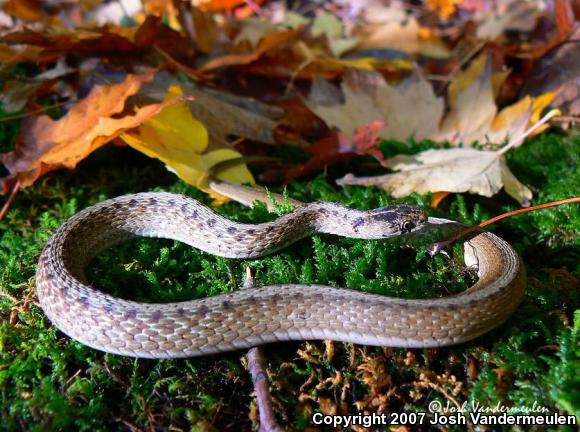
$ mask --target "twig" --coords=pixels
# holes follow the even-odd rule
[[[572,116],[557,116],[552,119],[553,121],[566,122],[580,122],[580,117]]]
[[[58,108],[67,104],[71,103],[75,103],[77,101],[72,101],[68,100],[70,101],[65,101],[61,102],[48,106],[47,106],[28,112],[0,118],[0,122],[5,122],[25,118],[39,114],[47,111],[54,108]]]
[[[522,134],[519,136],[513,139],[506,145],[497,151],[496,155],[500,156],[504,154],[512,148],[519,144],[526,138],[542,125],[546,123],[551,119],[561,114],[561,112],[557,109],[553,109],[544,116],[537,122]]]
[[[249,350],[247,354],[248,363],[248,367],[256,394],[256,399],[258,407],[260,425],[259,432],[282,432],[283,430],[277,423],[273,411],[271,401],[267,376],[264,365],[264,360],[262,350],[258,347],[254,347]],[[251,269],[247,266],[246,273],[246,277],[243,284],[243,289],[248,289],[254,287],[254,278]]]
[[[576,203],[580,202],[580,196],[541,204],[532,207],[524,208],[501,214],[479,224],[459,230],[447,239],[430,244],[427,248],[427,253],[432,257],[440,253],[443,249],[459,239],[469,234],[477,231],[484,227],[511,216],[527,213],[533,211],[565,204]]]
[[[0,211],[0,219],[1,221],[9,209],[10,205],[16,194],[19,191],[20,187],[20,182],[21,181],[17,180],[13,187],[9,197],[8,198],[6,202]]]

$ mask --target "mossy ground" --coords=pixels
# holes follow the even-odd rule
[[[178,191],[208,202],[204,195],[179,181],[159,164],[128,149],[108,148],[94,153],[73,172],[54,172],[18,194],[0,228],[0,413],[2,430],[68,430],[81,431],[146,430],[251,430],[255,416],[251,382],[242,360],[243,352],[197,359],[157,361],[139,360],[104,354],[71,340],[51,326],[37,303],[34,292],[35,263],[44,244],[57,227],[78,210],[103,199],[137,191],[154,190]],[[281,423],[300,430],[310,426],[313,411],[353,413],[358,409],[370,411],[425,411],[429,401],[438,400],[444,404],[477,401],[482,405],[541,406],[580,417],[580,295],[578,280],[578,233],[580,214],[575,204],[512,218],[490,228],[513,244],[526,262],[529,279],[524,302],[507,324],[472,342],[451,348],[418,350],[366,348],[349,344],[295,343],[266,346],[265,350],[276,413]],[[274,256],[255,260],[239,261],[217,258],[172,241],[144,239],[123,245],[101,254],[90,267],[92,281],[105,290],[127,298],[151,301],[190,299],[235,290],[241,285],[245,265],[256,269],[256,284],[287,283],[322,283],[405,297],[441,296],[465,288],[471,275],[446,259],[427,260],[421,250],[415,251],[390,242],[357,241],[324,236],[305,239]],[[567,198],[580,192],[580,137],[555,133],[540,135],[507,156],[515,176],[533,188],[535,203]],[[395,202],[390,195],[375,188],[335,187],[321,175],[309,181],[293,183],[287,188],[290,196],[306,201],[329,200],[360,208],[371,208]],[[491,199],[465,195],[455,195],[429,214],[455,219],[471,224],[517,207],[517,203],[503,193]],[[262,206],[251,210],[230,202],[218,210],[232,219],[257,222],[274,218]],[[386,154],[427,148],[431,143],[406,145],[391,142],[382,144]],[[428,209],[428,197],[411,196],[404,201]]]

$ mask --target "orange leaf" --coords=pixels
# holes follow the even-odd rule
[[[93,88],[89,95],[70,110],[65,116],[58,120],[53,120],[45,115],[27,119],[23,122],[20,135],[15,151],[0,155],[0,160],[10,172],[10,176],[1,180],[5,191],[8,184],[16,177],[23,187],[27,187],[46,172],[64,167],[72,168],[93,151],[110,141],[128,129],[136,127],[145,120],[160,112],[166,106],[175,103],[178,99],[159,104],[148,105],[138,110],[135,114],[119,118],[111,118],[111,116],[122,112],[125,107],[125,102],[128,97],[137,93],[142,84],[152,80],[153,73],[142,75],[128,75],[124,82],[112,85],[100,85]]]
[[[43,17],[42,10],[42,6],[39,0],[9,0],[4,6],[4,12],[8,14],[21,19],[25,21],[40,21]]]
[[[436,192],[431,196],[430,207],[433,208],[437,208],[440,204],[446,197],[450,195],[450,192]]]

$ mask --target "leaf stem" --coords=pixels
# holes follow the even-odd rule
[[[504,154],[512,148],[516,146],[522,142],[526,138],[541,126],[547,122],[554,117],[561,114],[560,110],[554,109],[550,111],[537,122],[528,129],[521,135],[513,139],[505,146],[497,151],[495,155],[500,156]]]

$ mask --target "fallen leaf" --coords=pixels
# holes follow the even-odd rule
[[[498,155],[494,152],[465,148],[455,149],[428,150],[412,156],[400,155],[386,161],[385,165],[399,172],[373,177],[354,177],[351,173],[336,182],[340,185],[373,185],[378,186],[392,193],[394,197],[401,197],[416,192],[422,194],[429,192],[468,192],[490,197],[497,193],[503,187],[508,194],[517,200],[524,206],[529,205],[533,193],[525,186],[518,181],[509,169],[503,157]]]
[[[224,161],[241,158],[242,154],[229,148],[220,148],[208,151],[209,134],[203,123],[193,116],[188,106],[184,101],[168,107],[153,117],[143,122],[139,128],[139,133],[125,133],[120,136],[127,144],[150,157],[156,158],[162,161],[169,170],[173,172],[184,181],[207,192],[216,199],[223,201],[223,197],[214,192],[209,186],[208,181],[212,168]],[[226,168],[213,173],[217,179],[233,183],[255,183],[251,174],[245,165],[241,163]],[[183,90],[178,86],[171,86],[165,98],[165,103],[183,96]]]
[[[343,22],[335,15],[324,11],[317,14],[310,31],[313,37],[325,36],[328,42],[330,50],[335,57],[339,57],[356,46],[358,43],[357,38],[345,37],[345,30]]]
[[[278,143],[278,119],[283,117],[284,113],[282,109],[265,104],[253,99],[188,84],[180,84],[187,95],[193,96],[196,101],[189,106],[194,117],[200,120],[208,130],[210,139],[210,147],[222,148],[228,146],[237,139],[242,138],[273,145]],[[175,77],[165,72],[156,73],[155,82],[145,87],[144,92],[154,100],[159,101],[165,97],[165,89],[177,83]],[[298,136],[289,132],[284,135],[285,143],[306,147],[306,143]]]
[[[470,145],[475,142],[500,144],[506,142],[511,138],[521,135],[524,131],[538,120],[542,111],[551,103],[556,95],[556,92],[546,93],[536,98],[528,96],[498,112],[495,100],[501,82],[505,80],[506,75],[497,75],[497,81],[494,86],[494,77],[491,72],[491,64],[486,55],[481,55],[471,63],[467,69],[459,73],[451,83],[448,90],[448,99],[449,111],[442,122],[440,133],[432,137],[438,141],[447,141],[455,145],[463,144]],[[542,128],[534,133],[538,133],[546,128]]]
[[[538,60],[530,74],[522,92],[534,95],[540,95],[546,92],[552,92],[558,90],[558,95],[552,103],[553,106],[559,107],[569,115],[574,116],[580,115],[580,26],[573,34],[568,42],[562,44],[554,49]]]
[[[422,28],[417,19],[394,6],[386,9],[383,13],[372,16],[367,12],[367,18],[371,22],[360,22],[353,31],[353,35],[359,41],[358,48],[362,50],[375,49],[387,49],[394,50],[409,54],[421,54],[432,58],[447,59],[451,56],[451,52],[444,42],[437,38],[433,33]]]
[[[342,92],[326,81],[319,79],[314,81],[306,105],[330,126],[335,127],[347,135],[353,135],[358,127],[377,121],[384,122],[384,126],[379,133],[379,138],[405,140],[413,135],[417,140],[427,138],[436,134],[439,128],[439,123],[444,111],[444,101],[436,96],[430,85],[416,68],[411,76],[395,87],[388,84],[379,73],[356,70],[350,70],[345,74],[342,86]]]
[[[27,28],[0,36],[0,42],[10,45],[24,45],[43,48],[35,60],[41,63],[55,62],[63,55],[88,56],[123,55],[142,58],[143,53],[155,46],[169,53],[174,58],[186,57],[192,55],[193,51],[190,43],[181,35],[164,24],[159,17],[150,16],[137,28],[109,26],[90,30],[82,30],[78,29],[74,31],[60,28],[56,31],[38,31]]]
[[[493,10],[475,18],[478,23],[476,32],[476,36],[481,39],[494,40],[501,36],[507,31],[511,31],[530,32],[536,25],[537,20],[542,11],[538,2],[521,0],[498,2],[495,6]]]
[[[231,54],[215,58],[210,60],[201,67],[201,71],[209,71],[223,66],[242,65],[248,64],[258,59],[267,52],[273,49],[277,49],[296,40],[303,31],[300,29],[291,29],[289,30],[273,31],[263,36],[260,41],[256,49],[249,52],[236,54]]]
[[[487,144],[503,143],[510,138],[518,136],[539,118],[541,111],[547,107],[557,93],[546,93],[536,98],[526,97],[512,105],[505,108],[499,113],[494,99],[499,87],[506,77],[505,73],[493,75],[486,55],[482,55],[471,63],[468,68],[458,74],[449,85],[447,95],[448,111],[445,115],[444,99],[436,96],[430,83],[425,80],[416,68],[412,75],[395,86],[388,84],[381,75],[373,71],[351,70],[346,72],[340,89],[320,78],[314,80],[306,103],[309,108],[329,125],[348,135],[352,135],[357,128],[373,121],[383,121],[385,125],[378,135],[383,139],[393,139],[404,141],[411,137],[418,140],[429,139],[442,142],[446,141],[454,145],[463,144],[469,146],[476,142]]]
[[[122,83],[111,85],[100,85],[93,88],[89,95],[72,108],[65,116],[58,120],[53,120],[46,115],[25,119],[21,127],[21,133],[14,151],[0,155],[0,160],[10,172],[9,176],[2,179],[4,194],[8,184],[16,178],[20,181],[21,187],[27,187],[46,172],[64,167],[73,169],[78,162],[95,150],[119,135],[126,130],[134,127],[176,101],[150,105],[137,110],[135,114],[119,118],[111,118],[111,116],[122,112],[125,107],[125,100],[136,93],[143,83],[152,79],[153,73],[141,75],[129,75]]]
[[[287,182],[337,163],[346,161],[357,155],[370,154],[383,164],[384,160],[382,153],[376,148],[378,132],[383,126],[382,122],[376,121],[356,129],[352,135],[348,135],[340,133],[327,136],[312,144],[309,149],[313,156],[305,163],[279,169],[271,169],[265,172],[262,176],[262,180],[269,182]]]
[[[8,80],[4,84],[4,90],[0,98],[5,112],[11,113],[19,111],[24,108],[31,96],[46,82],[68,74],[74,71],[66,65],[62,59],[57,62],[54,68],[48,70],[32,78],[25,81]]]
[[[454,143],[463,143],[468,145],[485,138],[485,134],[490,128],[497,111],[494,99],[491,77],[491,65],[485,54],[473,61],[466,70],[459,73],[449,86],[448,95],[449,112],[443,121],[439,141],[447,140]]]
[[[38,0],[8,0],[3,7],[4,12],[8,14],[21,19],[25,21],[39,21],[44,17],[42,12],[43,8],[41,2]]]

